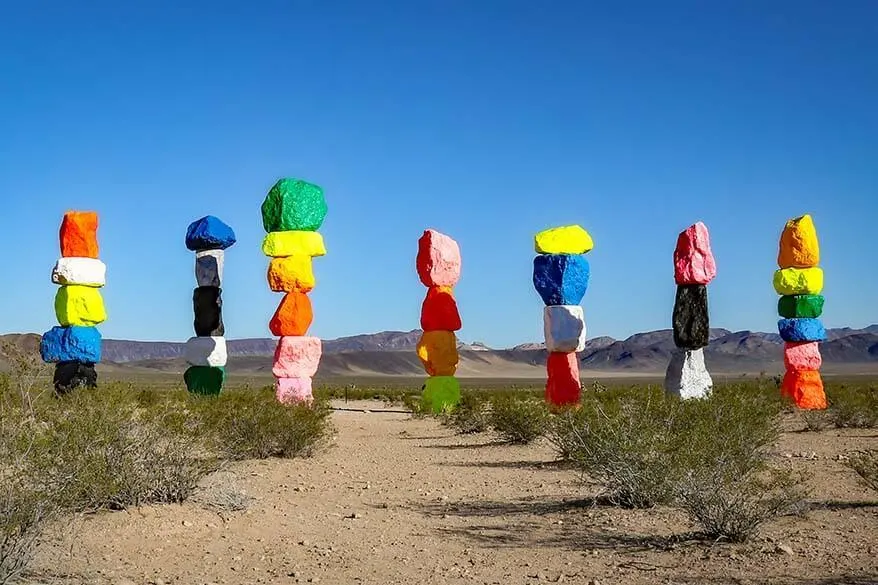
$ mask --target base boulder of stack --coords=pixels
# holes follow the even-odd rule
[[[97,386],[97,375],[94,364],[90,362],[83,362],[78,360],[60,362],[56,364],[53,380],[53,384],[56,392],[60,394],[65,393],[80,387],[88,387],[93,388]]]
[[[459,382],[454,376],[444,376],[440,375],[427,378],[422,396],[422,400],[429,405],[432,412],[439,413],[448,408],[452,408],[460,402],[461,395]]]
[[[221,392],[225,379],[226,372],[224,367],[198,366],[191,366],[184,372],[184,381],[189,392],[196,394],[207,395],[217,395]]]
[[[704,357],[702,348],[694,350],[677,350],[673,354],[666,372],[664,383],[665,390],[670,394],[678,396],[685,399],[706,397],[712,389],[713,381],[705,365]]]
[[[302,377],[298,378],[277,378],[275,385],[276,400],[283,404],[309,404],[313,402],[312,387],[312,379],[309,377]]]
[[[796,371],[787,371],[783,379],[781,389],[781,395],[792,399],[798,408],[820,410],[828,408],[822,378],[819,371],[813,370],[798,370]]]

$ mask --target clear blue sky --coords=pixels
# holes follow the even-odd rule
[[[329,254],[315,261],[314,334],[327,338],[383,330],[416,328],[424,289],[414,272],[417,238],[430,226],[459,240],[465,265],[457,293],[465,325],[460,338],[504,346],[542,338],[542,304],[531,283],[533,233],[554,225],[580,223],[594,235],[591,287],[583,300],[590,337],[669,327],[674,294],[672,254],[678,232],[699,219],[710,227],[719,273],[709,288],[713,326],[775,331],[777,297],[771,285],[780,230],[789,217],[812,212],[822,241],[827,326],[863,326],[878,321],[876,246],[878,211],[878,1],[617,2],[461,0],[196,2],[172,0],[137,3],[100,0],[91,2],[5,2],[0,7],[0,226],[3,236],[1,332],[44,331],[54,324],[50,270],[58,255],[57,228],[66,209],[96,209],[101,215],[100,242],[108,269],[106,338],[185,340],[192,332],[193,255],[182,244],[188,222],[210,213],[233,225],[239,241],[227,254],[224,305],[228,338],[268,336],[268,321],[281,296],[267,290],[259,204],[280,176],[297,176],[324,186],[330,210],[322,230]]]

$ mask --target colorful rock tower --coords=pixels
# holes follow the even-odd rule
[[[280,337],[275,351],[272,371],[276,379],[276,399],[286,404],[312,403],[312,379],[317,371],[322,352],[322,344],[319,338],[305,335],[313,320],[312,306],[308,294],[315,286],[312,259],[326,254],[323,238],[317,231],[322,225],[328,210],[322,187],[299,179],[284,178],[277,181],[268,193],[261,206],[263,225],[267,234],[262,244],[263,253],[271,258],[267,274],[268,283],[272,291],[285,293],[269,324],[271,334]]]
[[[52,271],[51,282],[60,285],[55,297],[54,306],[59,324],[48,331],[41,337],[40,350],[43,361],[56,364],[53,382],[56,393],[61,394],[82,386],[94,387],[98,384],[95,366],[101,359],[102,338],[96,326],[105,321],[107,316],[100,290],[106,283],[106,266],[98,258],[99,248],[97,239],[98,219],[97,213],[89,211],[68,211],[63,217],[59,233],[61,254]]]
[[[577,353],[584,349],[586,337],[586,328],[583,309],[580,305],[588,286],[590,267],[585,255],[594,245],[591,236],[578,224],[547,229],[535,235],[534,242],[536,256],[533,262],[533,285],[545,304],[544,315],[544,330],[547,359],[547,379],[545,399],[548,404],[555,406],[579,404],[581,385]]]
[[[824,298],[821,294],[824,278],[822,269],[818,267],[820,256],[817,233],[811,216],[807,214],[787,222],[781,234],[777,261],[779,268],[774,275],[773,285],[780,298],[778,302],[778,312],[782,318],[778,322],[779,332],[785,344],[784,353],[785,373],[781,389],[782,395],[791,398],[800,409],[826,409],[827,405],[822,379],[819,370],[822,364],[819,342],[825,340],[826,332],[821,320]]]
[[[419,239],[416,267],[420,281],[429,289],[422,305],[420,322],[423,333],[417,345],[417,353],[428,375],[422,398],[430,407],[432,411],[438,413],[445,409],[456,406],[460,400],[460,388],[458,380],[454,377],[459,360],[455,331],[459,331],[462,325],[457,303],[453,295],[453,287],[459,282],[461,271],[461,256],[458,243],[450,237],[435,230],[427,229]]]
[[[717,272],[715,260],[711,249],[708,228],[701,222],[697,222],[679,234],[674,254],[674,274],[677,287],[672,319],[674,343],[678,349],[673,354],[667,369],[664,384],[666,393],[675,395],[685,399],[706,397],[710,392],[714,384],[704,362],[703,348],[708,345],[710,333],[707,286],[715,277]]]
[[[193,293],[194,323],[195,336],[188,340],[184,349],[185,359],[190,366],[184,374],[184,380],[189,392],[197,394],[216,395],[221,392],[225,380],[227,357],[224,323],[222,317],[222,280],[225,251],[237,241],[233,229],[216,217],[208,215],[193,222],[188,226],[185,241],[186,248],[195,252],[195,269],[196,287]]]

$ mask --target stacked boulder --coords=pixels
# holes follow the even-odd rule
[[[708,228],[701,222],[697,222],[679,234],[674,254],[674,274],[677,287],[672,319],[673,337],[677,349],[673,354],[666,372],[664,383],[666,393],[685,399],[705,397],[709,394],[714,384],[705,364],[703,349],[709,344],[710,332],[707,286],[715,277],[717,272],[715,260],[711,249]]]
[[[577,353],[585,349],[586,329],[583,309],[580,305],[588,286],[590,271],[589,263],[584,255],[593,248],[593,241],[587,231],[577,224],[548,229],[536,234],[534,241],[536,256],[533,262],[533,285],[544,303],[544,333],[547,356],[547,379],[545,399],[548,404],[555,406],[573,405],[579,403],[581,388],[580,374]]]
[[[51,273],[51,281],[59,286],[54,301],[55,311],[59,324],[42,335],[40,346],[41,357],[45,362],[56,364],[53,382],[56,393],[62,394],[81,386],[94,387],[98,384],[95,366],[101,359],[102,337],[96,326],[105,321],[107,316],[100,290],[106,283],[106,267],[99,257],[99,248],[97,239],[98,217],[94,211],[68,211],[63,217],[59,233],[61,254]]]
[[[792,399],[800,409],[826,409],[827,403],[819,367],[823,365],[818,343],[826,339],[826,332],[821,317],[825,298],[821,295],[824,278],[822,269],[818,267],[820,256],[818,239],[813,221],[809,214],[787,221],[781,235],[777,260],[779,268],[775,273],[773,282],[775,290],[779,294],[778,311],[781,317],[778,323],[779,332],[784,344],[784,362],[786,370],[781,389],[783,395]]]
[[[322,344],[319,338],[306,335],[313,320],[313,310],[308,294],[316,284],[311,259],[327,254],[323,239],[318,231],[328,211],[322,188],[300,179],[284,178],[277,181],[269,191],[261,206],[263,226],[267,234],[262,243],[263,253],[271,258],[267,274],[268,283],[272,291],[285,293],[269,324],[271,334],[280,337],[275,351],[272,372],[276,379],[276,399],[283,404],[312,403],[312,378],[316,374],[322,353]]]
[[[461,271],[461,256],[458,244],[454,239],[433,229],[427,229],[419,239],[416,267],[420,282],[429,289],[422,304],[420,322],[423,333],[417,345],[417,353],[428,375],[422,398],[432,411],[437,413],[457,405],[460,400],[460,387],[455,375],[459,360],[456,333],[462,325],[458,308],[452,289],[459,282]]]
[[[222,314],[222,281],[225,251],[237,241],[233,229],[215,216],[205,216],[191,223],[186,231],[185,244],[188,249],[195,252],[195,269],[196,287],[193,293],[194,324],[195,336],[186,341],[184,355],[189,367],[183,375],[188,391],[197,394],[216,395],[220,393],[225,381],[227,358],[227,352]]]

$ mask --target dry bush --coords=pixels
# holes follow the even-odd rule
[[[490,417],[489,402],[473,393],[464,393],[459,404],[453,410],[443,415],[443,424],[450,426],[461,434],[469,434],[485,432],[490,429]]]
[[[839,385],[828,385],[826,391],[829,407],[826,413],[833,425],[838,428],[873,428],[878,427],[878,386],[872,385],[854,385],[843,384]]]
[[[844,464],[856,471],[860,478],[862,483],[873,490],[878,491],[878,450],[869,450],[852,456]]]
[[[512,395],[500,395],[494,397],[491,401],[490,423],[496,432],[507,442],[517,444],[527,444],[542,436],[548,430],[550,413],[544,402],[536,399],[519,397]]]

